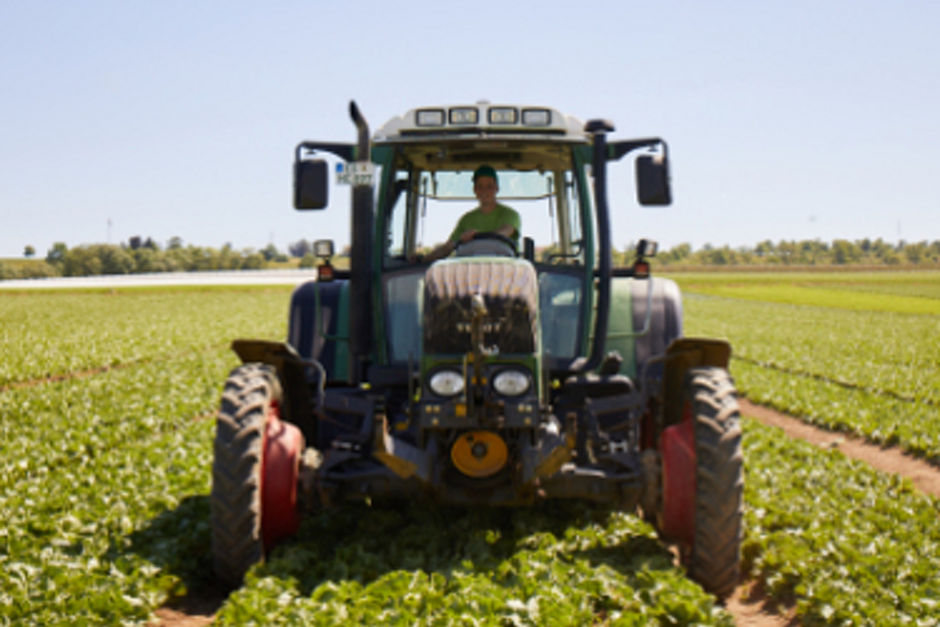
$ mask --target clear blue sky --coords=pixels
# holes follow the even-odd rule
[[[670,141],[676,202],[666,209],[639,209],[624,186],[612,188],[617,246],[648,235],[668,247],[679,243],[748,246],[765,239],[940,239],[940,2],[863,1],[665,2],[226,2],[4,1],[0,7],[0,256],[18,256],[31,244],[42,257],[52,243],[122,242],[135,235],[209,246],[261,247],[323,237],[349,242],[348,213],[341,207],[318,213],[295,213],[290,204],[292,148],[302,139],[354,141],[346,105],[355,98],[373,127],[415,106],[485,100],[550,105],[583,119],[605,116],[617,125],[616,137],[659,135]],[[333,199],[348,193],[334,186]]]

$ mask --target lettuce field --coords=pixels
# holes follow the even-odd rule
[[[224,288],[0,293],[0,624],[144,624],[163,604],[212,593],[208,503],[214,413],[225,377],[238,360],[228,347],[234,337],[284,338],[290,288]],[[349,624],[564,625],[733,624],[733,617],[673,564],[673,555],[640,518],[598,507],[564,503],[516,509],[342,507],[305,519],[298,537],[277,548],[269,561],[251,570],[244,585],[222,601],[215,618],[221,624]],[[731,373],[746,396],[829,428],[896,445],[936,463],[940,458],[940,272],[902,274],[703,274],[675,276],[685,291],[686,334],[727,337],[735,347]],[[789,440],[778,430],[745,420],[746,506],[745,573],[771,600],[807,624],[940,624],[940,503],[915,491],[907,481],[877,472],[836,452]]]

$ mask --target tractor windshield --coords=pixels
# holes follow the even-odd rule
[[[587,197],[586,177],[573,169],[574,160],[569,147],[566,157],[540,146],[535,154],[515,153],[517,167],[496,167],[499,189],[495,200],[517,211],[521,220],[519,255],[524,254],[523,240],[531,240],[532,256],[528,259],[535,265],[539,287],[539,319],[542,351],[549,364],[567,364],[578,355],[582,344],[583,322],[589,303],[585,303],[588,269],[587,257],[592,249],[585,237],[584,216],[591,215]],[[382,289],[385,315],[386,357],[389,363],[403,363],[419,359],[422,350],[420,319],[428,265],[419,262],[421,256],[449,238],[461,216],[479,204],[474,194],[472,175],[474,168],[482,162],[501,163],[497,158],[466,157],[449,167],[418,167],[419,163],[439,154],[427,148],[421,151],[410,148],[411,160],[399,153],[396,166],[387,172],[379,202],[379,220],[385,234],[382,258]],[[538,167],[543,162],[554,167]]]
[[[393,263],[427,251],[449,238],[461,216],[478,205],[473,189],[472,171],[431,171],[413,172],[400,170],[396,173],[395,194],[388,208],[387,221],[388,230],[386,259]],[[554,263],[578,263],[583,253],[581,218],[577,187],[570,171],[530,171],[498,170],[498,202],[510,207],[519,213],[522,226],[520,238],[531,238],[535,246],[537,259],[547,261],[550,257]]]

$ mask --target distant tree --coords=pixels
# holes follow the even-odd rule
[[[269,243],[263,250],[262,248],[261,254],[268,263],[272,261],[281,254],[273,243]]]
[[[133,236],[129,238],[128,245],[131,250],[138,250],[142,245],[142,238],[139,236]]]
[[[65,276],[82,276],[97,275],[102,273],[102,266],[100,258],[87,246],[80,246],[68,250],[65,254],[62,260],[62,271]]]
[[[265,265],[265,260],[263,255],[259,253],[252,253],[245,256],[242,261],[241,269],[262,269]]]
[[[26,245],[24,249],[24,257],[26,258],[30,258],[34,257],[36,253],[35,248],[31,245]]]
[[[834,263],[842,265],[856,262],[861,256],[861,249],[853,243],[843,239],[833,240],[832,247],[832,258]]]
[[[118,246],[104,245],[94,247],[96,253],[101,260],[102,274],[128,274],[133,272],[135,267],[135,261],[133,256],[126,250]]]
[[[928,244],[925,240],[921,242],[911,243],[906,245],[903,252],[904,255],[910,263],[917,264],[923,263],[929,259],[929,249]]]
[[[156,243],[151,237],[147,237],[143,244],[143,247],[153,250],[159,250],[159,246]]]
[[[301,259],[299,263],[299,268],[303,269],[316,267],[317,261],[314,255],[310,252],[307,252]]]
[[[308,253],[312,252],[312,246],[309,241],[302,239],[298,241],[288,244],[288,253],[293,257],[302,258]]]
[[[170,238],[167,244],[167,249],[174,250],[182,249],[183,245],[182,239],[178,236],[174,236]]]
[[[67,245],[63,242],[57,242],[52,245],[54,246],[47,252],[46,262],[54,265],[63,262],[65,255],[68,250]]]

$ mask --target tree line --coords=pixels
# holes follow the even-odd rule
[[[30,263],[16,263],[0,260],[0,279],[57,276],[86,276],[90,275],[261,269],[279,265],[314,267],[315,261],[311,254],[304,257],[298,262],[272,244],[259,250],[251,248],[236,249],[229,244],[216,248],[184,244],[179,237],[171,238],[163,248],[151,238],[134,237],[121,244],[97,244],[81,245],[69,248],[64,242],[57,242],[48,250],[44,259],[29,259],[35,256],[34,246],[25,246],[24,255]]]
[[[151,239],[136,236],[121,244],[94,244],[69,247],[63,242],[55,243],[43,259],[35,259],[36,251],[32,245],[24,247],[25,262],[0,261],[0,279],[189,271],[261,269],[272,267],[314,267],[317,263],[312,253],[312,242],[302,239],[291,243],[283,253],[273,243],[259,250],[248,248],[238,250],[227,244],[220,248],[185,245],[179,237],[171,238],[163,248]],[[705,267],[862,266],[940,266],[940,241],[931,241],[889,243],[879,238],[852,241],[839,239],[829,242],[806,240],[763,241],[754,246],[733,247],[727,246],[715,247],[708,244],[695,250],[691,244],[683,243],[658,253],[654,262],[659,267]],[[614,252],[614,265],[631,265],[635,246],[631,244]],[[348,247],[337,256],[339,266],[345,266],[349,251]]]

